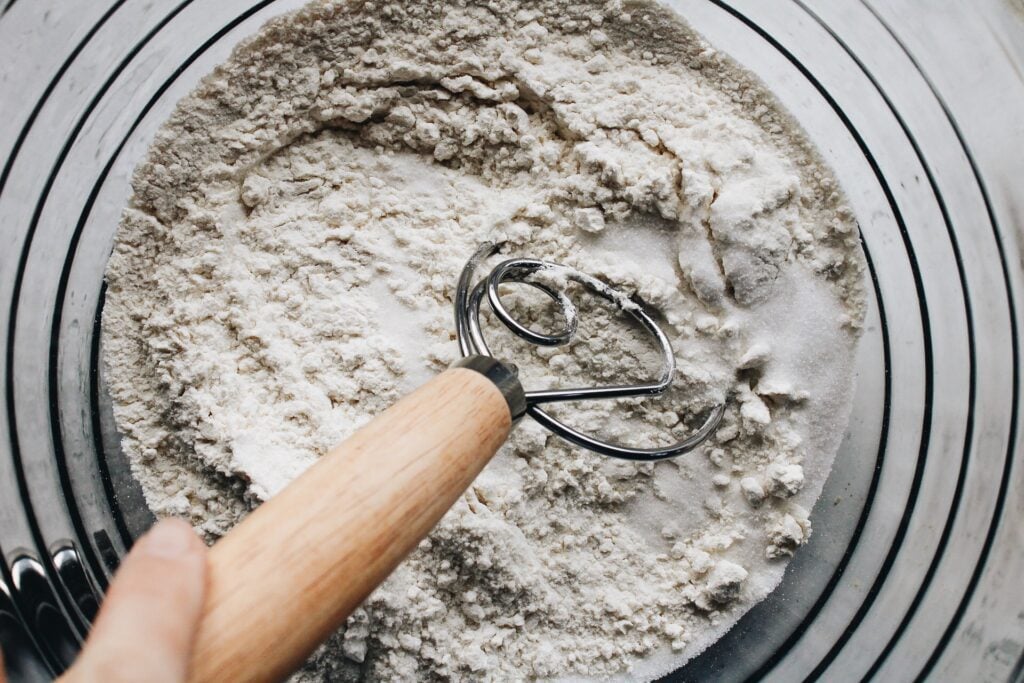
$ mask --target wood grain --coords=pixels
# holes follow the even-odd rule
[[[278,495],[262,505],[212,548],[206,605],[189,676],[192,683],[280,680],[300,665],[316,646],[328,637],[439,521],[506,439],[512,422],[504,397],[488,379],[470,369],[456,368],[446,371],[390,408],[334,449]]]

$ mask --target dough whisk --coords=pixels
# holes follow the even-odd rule
[[[671,386],[676,366],[668,338],[643,307],[606,283],[569,267],[534,259],[514,258],[503,261],[477,282],[474,274],[484,260],[499,252],[501,244],[485,244],[473,255],[460,276],[455,300],[456,328],[462,360],[389,408],[323,457],[276,496],[262,505],[214,545],[209,556],[209,584],[190,674],[191,681],[274,681],[294,671],[411,552],[464,492],[505,441],[515,421],[527,414],[557,435],[597,453],[630,460],[653,461],[686,453],[710,437],[722,419],[724,404],[713,408],[700,429],[683,441],[667,447],[644,449],[614,444],[580,432],[550,415],[542,407],[546,403],[661,395]],[[480,311],[485,298],[497,319],[518,337],[538,346],[569,344],[577,330],[578,311],[564,290],[535,277],[544,274],[576,283],[627,313],[654,338],[661,351],[662,367],[658,379],[629,385],[524,391],[514,366],[493,358],[481,328]],[[552,299],[561,309],[564,327],[553,332],[536,332],[517,321],[500,301],[499,286],[512,281],[534,287]]]

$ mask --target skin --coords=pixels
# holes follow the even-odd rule
[[[122,682],[183,683],[187,680],[189,663],[202,608],[206,581],[206,548],[187,524],[179,520],[163,520],[138,541],[123,562],[107,593],[84,647],[74,664],[59,680],[63,683]],[[7,682],[0,659],[0,683]]]

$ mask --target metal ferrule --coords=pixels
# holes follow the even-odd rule
[[[497,387],[507,402],[513,423],[519,420],[526,414],[527,404],[525,392],[518,378],[516,368],[491,357],[480,355],[470,355],[460,359],[452,366],[473,370],[485,376]]]

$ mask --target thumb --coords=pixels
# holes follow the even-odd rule
[[[78,659],[62,680],[66,683],[141,681],[156,683],[181,683],[186,680],[195,632],[200,618],[206,580],[206,548],[187,523],[177,520],[165,520],[160,522],[135,545],[122,564],[110,587],[84,648]]]

